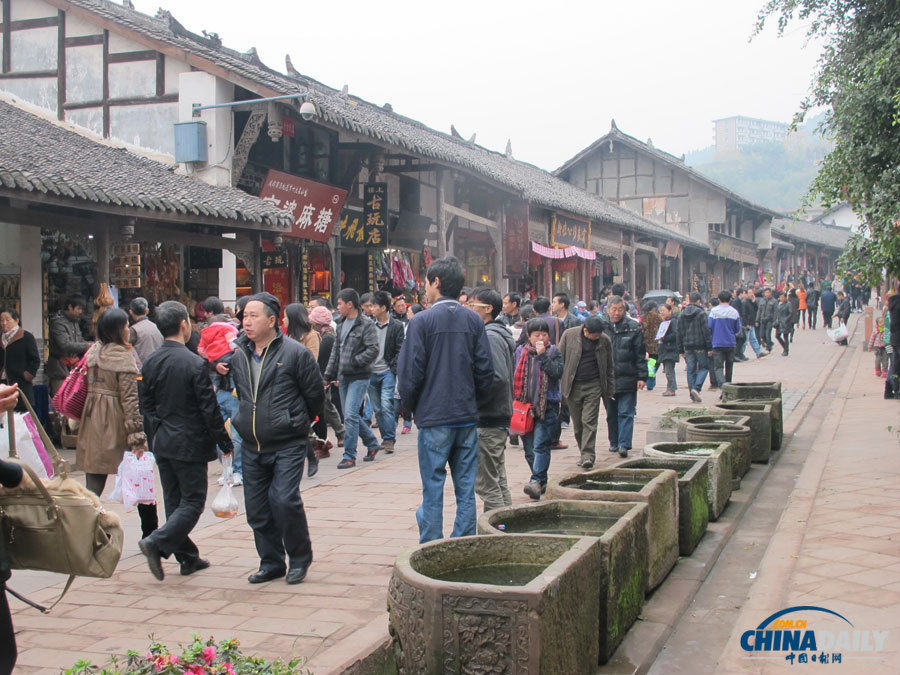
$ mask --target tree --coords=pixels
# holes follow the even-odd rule
[[[864,233],[870,243],[858,241],[848,247],[843,264],[845,268],[871,260],[882,261],[890,274],[900,277],[900,2],[894,0],[769,0],[759,14],[755,34],[761,32],[770,18],[777,17],[779,36],[795,20],[809,23],[807,36],[824,44],[810,93],[802,103],[794,121],[796,127],[813,108],[827,106],[827,111],[819,130],[834,142],[834,148],[826,157],[806,196],[807,204],[819,198],[826,207],[847,200],[864,221]]]

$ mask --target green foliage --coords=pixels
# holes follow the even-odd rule
[[[310,671],[302,667],[304,660],[298,659],[286,662],[280,659],[270,661],[242,654],[237,639],[224,640],[218,643],[211,637],[205,640],[195,633],[189,646],[180,646],[181,654],[172,653],[165,645],[150,638],[152,643],[145,655],[135,651],[128,651],[122,663],[116,656],[111,657],[107,665],[101,667],[81,658],[70,668],[64,671],[65,675],[178,675],[186,673],[192,675],[309,675]]]
[[[836,144],[824,160],[807,196],[808,204],[818,198],[828,207],[846,199],[864,220],[864,233],[871,241],[870,248],[858,240],[842,264],[847,268],[865,263],[864,252],[873,260],[882,261],[890,274],[900,276],[900,27],[900,4],[894,0],[769,0],[759,14],[755,33],[762,31],[770,17],[777,17],[779,35],[795,20],[808,22],[807,35],[824,43],[811,91],[803,102],[795,119],[795,126],[814,108],[827,105],[828,111],[819,129]],[[871,266],[854,271],[872,273]]]

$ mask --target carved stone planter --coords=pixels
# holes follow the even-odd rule
[[[679,547],[678,536],[678,492],[676,471],[667,470],[627,469],[599,469],[597,470],[549,479],[547,490],[548,499],[566,499],[647,503],[649,508],[647,527],[649,549],[648,590],[652,590],[662,582],[677,560]]]
[[[598,660],[598,640],[599,594],[585,589],[596,589],[601,567],[601,542],[593,537],[553,537],[512,534],[504,536],[482,536],[437,540],[400,554],[395,564],[388,595],[389,623],[398,670],[411,674],[463,673],[594,673]]]
[[[732,443],[731,465],[732,469],[733,489],[737,490],[740,486],[740,480],[749,470],[751,463],[751,431],[748,418],[744,416],[745,424],[737,424],[719,421],[709,423],[689,424],[686,430],[685,441],[710,442],[728,442]]]
[[[686,442],[687,430],[689,425],[713,423],[719,422],[740,425],[749,425],[750,421],[750,417],[742,413],[718,411],[712,410],[705,414],[679,419],[676,424],[677,432],[677,442]]]
[[[478,521],[479,534],[507,534],[522,533],[552,535],[583,535],[600,537],[601,565],[596,585],[599,598],[599,663],[606,663],[640,612],[647,584],[648,554],[648,541],[646,532],[648,509],[645,503],[607,502],[584,500],[551,500],[498,509],[482,514]]]
[[[678,458],[703,459],[707,462],[709,486],[707,500],[710,521],[716,521],[729,501],[732,492],[731,467],[732,447],[730,443],[717,443],[685,442],[683,443],[659,444],[645,446],[643,452],[645,457],[665,459]]]
[[[765,382],[725,383],[722,388],[722,402],[747,401],[762,402],[772,404],[772,450],[779,450],[782,444],[783,436],[783,416],[781,383],[776,381]]]
[[[709,489],[709,470],[705,459],[679,458],[673,457],[669,459],[644,457],[620,461],[611,468],[656,469],[666,469],[675,470],[678,476],[679,506],[679,551],[682,556],[691,555],[706,531],[709,519],[708,497]]]
[[[675,442],[677,439],[677,421],[681,418],[709,414],[709,409],[701,407],[673,407],[661,415],[650,418],[650,425],[646,433],[645,443],[670,442]]]
[[[726,413],[745,415],[749,417],[749,425],[751,429],[751,461],[756,462],[768,463],[771,455],[771,444],[772,408],[770,404],[759,401],[736,401],[717,405],[716,409]]]

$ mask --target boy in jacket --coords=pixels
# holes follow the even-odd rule
[[[226,454],[233,452],[233,445],[224,424],[204,359],[188,350],[185,345],[192,332],[187,308],[178,301],[165,301],[156,309],[157,325],[164,339],[163,344],[147,358],[142,367],[142,385],[139,389],[141,406],[147,425],[148,444],[155,456],[162,486],[166,517],[166,523],[139,542],[140,551],[146,556],[151,573],[160,581],[165,577],[160,558],[174,554],[183,576],[209,567],[209,561],[201,558],[197,547],[189,536],[201,516],[206,501],[208,463],[217,459],[216,445]]]
[[[717,383],[720,388],[723,383],[732,381],[733,367],[737,337],[743,335],[741,320],[739,313],[730,305],[731,295],[729,291],[723,290],[718,294],[719,304],[711,309],[708,316],[708,323],[711,334]]]
[[[397,367],[402,406],[414,413],[418,429],[418,456],[424,501],[416,511],[421,543],[443,538],[443,490],[449,463],[458,508],[451,537],[474,535],[476,531],[476,506],[474,488],[478,464],[477,425],[479,418],[477,402],[489,393],[493,379],[493,362],[483,320],[473,312],[461,306],[457,300],[464,285],[464,270],[455,257],[450,256],[431,262],[426,273],[425,296],[432,307],[411,317]]]

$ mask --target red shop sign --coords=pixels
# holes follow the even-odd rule
[[[348,193],[345,190],[270,169],[264,182],[259,196],[291,214],[295,220],[289,236],[323,242],[327,241],[340,214]]]

